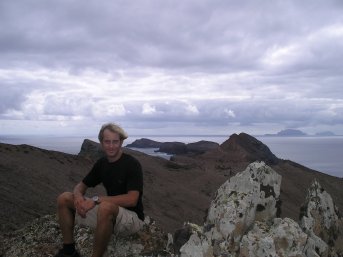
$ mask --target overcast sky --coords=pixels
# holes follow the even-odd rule
[[[337,134],[343,134],[343,0],[264,1],[196,0],[189,1],[161,0],[120,1],[48,0],[0,0],[0,134],[97,135],[101,124],[112,121],[121,124],[131,135],[172,134],[228,134],[244,132],[252,134],[276,133],[285,128],[299,129],[310,134],[329,130]]]

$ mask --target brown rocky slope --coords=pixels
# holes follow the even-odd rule
[[[144,174],[144,204],[146,214],[154,218],[161,227],[168,232],[172,232],[181,227],[184,221],[202,224],[212,196],[219,186],[231,176],[244,169],[250,163],[256,160],[264,161],[268,164],[283,177],[281,188],[282,211],[281,216],[298,220],[300,206],[305,201],[306,190],[315,177],[331,195],[340,210],[343,208],[343,183],[342,179],[331,176],[312,170],[290,161],[281,160],[275,157],[264,144],[247,134],[233,135],[219,147],[200,155],[190,156],[184,155],[176,156],[170,161],[128,149],[124,150],[134,156],[142,163]],[[26,145],[18,145],[0,144],[0,206],[0,226],[1,232],[12,231],[35,218],[45,214],[51,214],[55,212],[55,199],[60,192],[67,190],[72,190],[73,186],[88,172],[95,160],[94,154],[98,155],[97,144],[85,140],[82,153],[78,156],[41,149]],[[94,146],[90,151],[88,145]]]

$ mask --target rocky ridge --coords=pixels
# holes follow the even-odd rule
[[[143,200],[146,214],[152,217],[163,230],[172,233],[183,225],[184,221],[200,224],[204,221],[205,215],[212,198],[218,187],[228,179],[246,168],[249,163],[256,161],[263,161],[268,164],[279,174],[283,177],[280,194],[280,198],[282,202],[281,216],[299,220],[299,208],[305,200],[307,189],[316,178],[332,197],[339,209],[343,209],[343,180],[305,167],[291,161],[277,159],[263,143],[245,133],[231,135],[229,139],[219,147],[208,151],[202,154],[182,155],[175,155],[169,160],[152,156],[125,148],[124,151],[134,156],[142,163],[145,186]],[[86,139],[78,156],[54,151],[50,151],[27,145],[13,145],[0,143],[0,210],[0,233],[10,232],[20,228],[27,223],[38,217],[56,212],[56,198],[60,192],[72,190],[76,183],[80,181],[89,170],[97,158],[102,154],[98,143]],[[89,191],[89,196],[104,193],[102,186]]]
[[[342,194],[343,180],[305,167],[288,160],[282,160],[274,156],[263,143],[245,133],[231,135],[229,139],[217,148],[209,150],[202,154],[182,155],[174,155],[171,160],[150,156],[140,152],[127,149],[123,150],[133,155],[142,163],[144,175],[144,193],[143,200],[146,214],[154,219],[158,227],[171,234],[178,231],[185,221],[195,224],[203,224],[209,206],[217,189],[227,180],[243,170],[253,161],[264,161],[283,178],[280,191],[281,209],[281,218],[289,218],[299,221],[299,208],[305,201],[306,192],[315,178],[332,198],[341,211],[343,207],[343,199]],[[56,198],[59,193],[72,189],[77,182],[86,174],[101,153],[98,143],[86,139],[78,156],[54,151],[49,151],[27,145],[12,145],[0,143],[0,184],[0,237],[21,228],[26,224],[30,224],[32,220],[47,215],[56,213]],[[178,236],[174,243],[180,247],[185,243],[182,236]],[[102,187],[90,191],[88,195],[99,194],[103,192]]]
[[[335,257],[343,256],[343,226],[342,219],[331,197],[321,186],[318,181],[314,181],[309,188],[301,213],[301,220],[300,224],[289,218],[280,218],[280,194],[282,177],[271,168],[262,162],[254,162],[243,171],[238,173],[220,186],[211,202],[203,225],[185,222],[184,227],[176,232],[174,237],[164,232],[148,217],[145,222],[145,226],[142,232],[128,238],[117,238],[112,240],[108,248],[107,257],[142,256],[189,257],[233,256],[240,257],[280,256]],[[27,226],[12,233],[4,234],[1,239],[0,256],[7,257],[41,257],[51,256],[60,246],[61,235],[54,215],[49,215],[36,220]],[[77,226],[75,235],[77,246],[83,256],[89,256],[92,243],[92,232],[89,228]]]

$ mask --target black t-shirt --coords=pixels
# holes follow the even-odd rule
[[[106,157],[101,158],[96,162],[91,170],[82,181],[87,187],[94,187],[99,184],[102,183],[105,188],[107,192],[108,196],[114,196],[118,195],[125,194],[132,190],[139,191],[139,198],[136,207],[128,207],[127,209],[131,210],[137,213],[138,217],[142,220],[144,220],[143,206],[142,202],[143,186],[143,174],[141,166],[138,160],[130,155],[123,153],[121,157],[117,161],[113,162],[109,162]]]

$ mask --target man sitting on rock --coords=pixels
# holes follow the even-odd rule
[[[123,153],[122,148],[123,141],[128,137],[123,129],[115,124],[110,123],[102,126],[98,137],[104,152],[106,156],[98,160],[90,171],[81,182],[77,184],[72,192],[65,192],[60,195],[57,200],[58,210],[58,218],[63,238],[63,247],[54,257],[76,257],[80,256],[75,247],[75,243],[73,234],[75,222],[79,224],[85,224],[95,228],[94,240],[92,257],[101,257],[105,253],[112,234],[116,236],[120,234],[128,235],[138,232],[143,226],[144,215],[142,202],[143,184],[143,177],[141,165],[135,158],[130,155]],[[94,196],[90,198],[84,196],[88,187],[94,187],[102,182],[107,192],[107,196]]]

